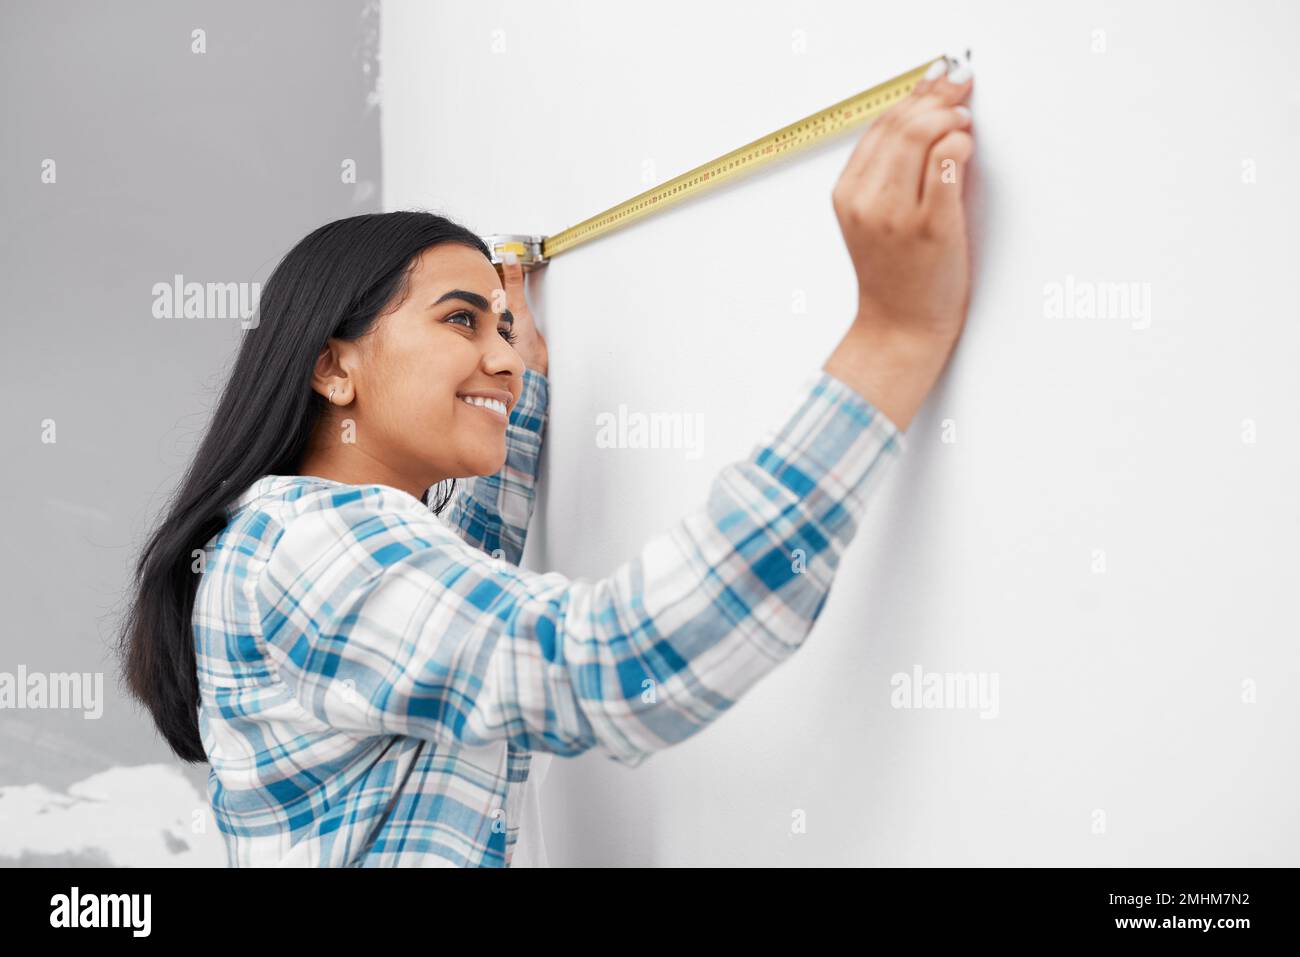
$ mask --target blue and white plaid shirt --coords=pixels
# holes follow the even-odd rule
[[[743,459],[726,465],[712,482],[706,503],[597,582],[518,568],[531,515],[548,401],[547,378],[529,369],[507,428],[508,459],[500,473],[461,482],[460,495],[440,517],[409,493],[382,485],[352,486],[316,477],[267,475],[231,505],[231,523],[208,544],[193,617],[201,693],[200,730],[210,761],[209,796],[233,866],[510,866],[532,751],[572,756],[594,749],[630,767],[704,729],[803,643],[827,598],[835,572],[885,465],[905,448],[904,434],[849,386],[821,370],[808,377],[793,412]]]

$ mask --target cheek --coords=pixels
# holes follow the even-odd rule
[[[445,422],[456,413],[456,392],[473,372],[475,357],[465,344],[445,341],[454,337],[432,337],[440,341],[415,344],[403,353],[399,362],[394,363],[383,390],[392,416],[402,422],[415,422],[427,425]]]
[[[402,370],[400,383],[395,383],[394,410],[404,421],[428,423],[433,420],[445,419],[453,410],[454,389],[438,371],[424,366],[413,365]]]

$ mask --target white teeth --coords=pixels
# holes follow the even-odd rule
[[[470,405],[484,406],[497,412],[504,416],[507,411],[505,403],[498,400],[483,397],[473,396],[462,396],[461,398]]]

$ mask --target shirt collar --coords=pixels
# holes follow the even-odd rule
[[[260,498],[294,481],[302,481],[305,477],[296,475],[284,475],[268,474],[256,480],[228,506],[231,511],[238,511]]]
[[[228,510],[232,513],[240,510],[263,497],[274,493],[291,484],[304,482],[341,488],[356,487],[315,476],[268,474],[255,481],[228,506]],[[408,506],[428,511],[427,505],[403,490],[384,485],[371,483],[364,487],[375,487],[399,497]]]

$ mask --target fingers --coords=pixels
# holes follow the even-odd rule
[[[945,77],[950,71],[950,65],[946,57],[935,61],[914,87],[909,98],[913,102],[931,90],[939,80]]]
[[[959,64],[944,75],[947,60],[938,60],[907,96],[879,117],[854,151],[837,187],[842,195],[868,197],[879,213],[887,218],[904,218],[919,213],[923,203],[932,147],[954,132],[971,129],[971,113],[963,104],[973,88],[973,77],[967,64]],[[965,159],[954,154],[950,157],[959,165]]]
[[[973,80],[968,66],[958,66],[946,71],[948,60],[940,59],[932,64],[930,70],[913,88],[909,95],[895,104],[874,120],[851,155],[846,167],[846,174],[863,171],[869,163],[875,139],[904,123],[919,111],[961,103],[969,94]]]
[[[973,74],[969,63],[960,61],[954,58],[944,57],[934,62],[924,76],[914,87],[911,95],[914,99],[932,92],[937,92],[947,88],[961,87],[972,79]]]
[[[500,268],[502,279],[507,301],[505,307],[509,309],[514,313],[520,313],[526,310],[526,301],[524,291],[524,275],[522,266],[518,263],[516,254],[507,251],[504,255]]]
[[[974,139],[966,129],[953,129],[938,140],[930,151],[922,189],[921,206],[922,215],[933,221],[940,222],[962,215],[962,202],[967,165],[974,148]]]
[[[859,139],[851,153],[840,178],[841,185],[854,187],[867,168],[881,135],[882,130],[889,128],[893,118],[909,108],[925,92],[932,87],[936,78],[942,76],[947,68],[947,60],[942,58],[932,63],[929,70],[915,86],[909,96],[895,104],[870,123],[866,131]]]
[[[910,95],[881,116],[877,121],[883,132],[899,132],[923,114],[948,109],[963,103],[968,97],[973,87],[973,78],[968,66],[960,65],[945,75],[919,82]]]
[[[927,160],[935,144],[953,131],[970,129],[972,118],[968,109],[955,107],[937,107],[915,113],[880,144],[877,160],[863,179],[863,188],[887,205],[900,211],[919,208],[922,200],[923,186],[928,166]]]
[[[918,214],[922,208],[932,148],[950,134],[971,128],[971,112],[961,101],[969,98],[974,79],[966,65],[959,65],[951,73],[923,80],[909,97],[882,117],[880,136],[858,182],[858,189],[875,198],[882,215],[888,218],[905,218]]]

